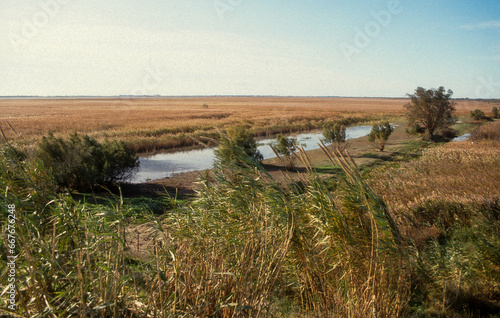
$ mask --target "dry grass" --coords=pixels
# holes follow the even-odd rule
[[[408,99],[351,98],[248,97],[188,97],[184,98],[169,98],[123,99],[118,98],[100,99],[0,99],[0,124],[8,139],[31,145],[50,130],[56,135],[66,135],[74,131],[86,133],[98,139],[113,138],[124,140],[138,152],[154,151],[158,149],[173,148],[190,146],[196,143],[189,137],[214,136],[216,127],[222,128],[240,123],[247,124],[258,135],[266,135],[321,127],[325,120],[348,118],[378,119],[384,116],[403,114],[403,106]],[[457,110],[459,114],[467,114],[473,109],[479,108],[486,112],[491,111],[491,103],[465,100],[457,101]]]
[[[499,195],[500,183],[500,141],[490,140],[484,140],[475,142],[467,141],[450,143],[442,146],[425,150],[420,161],[404,163],[401,167],[392,169],[374,179],[370,182],[380,193],[384,193],[383,197],[389,205],[392,211],[406,211],[428,200],[439,200],[445,198],[452,202],[470,203],[483,201]]]
[[[384,168],[374,174],[370,182],[375,191],[382,196],[397,220],[409,254],[413,291],[412,307],[424,316],[455,317],[494,317],[493,313],[498,313],[500,296],[500,235],[500,141],[497,137],[499,122],[481,126],[473,133],[474,141],[453,142],[424,150],[422,157],[417,161],[407,162],[396,167]]]
[[[40,99],[28,100],[22,99],[0,100],[0,125],[9,139],[31,143],[50,130],[56,135],[66,135],[74,130],[91,135],[99,139],[108,137],[121,139],[137,146],[136,151],[148,150],[152,147],[164,148],[183,147],[194,143],[188,135],[209,135],[215,132],[214,127],[224,127],[240,123],[249,124],[257,134],[280,132],[287,129],[294,130],[309,128],[320,125],[324,119],[352,117],[357,118],[375,114],[400,114],[404,100],[382,99],[305,98],[198,97],[200,98],[125,99]],[[207,103],[208,109],[202,106]]]
[[[471,140],[495,140],[500,141],[500,121],[497,121],[497,122],[486,125],[481,126],[471,132]]]

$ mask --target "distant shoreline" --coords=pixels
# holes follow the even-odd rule
[[[308,98],[315,99],[313,98],[344,99],[406,99],[406,96],[396,97],[359,96],[294,96],[272,95],[174,95],[170,96],[158,95],[136,96],[131,95],[105,96],[76,95],[74,96],[0,96],[0,99],[5,100],[13,99],[14,100],[18,99],[21,100],[44,100],[58,99],[62,100],[69,99],[79,99],[83,100],[88,99],[171,99],[180,98],[178,99],[189,98]],[[496,98],[475,98],[473,99],[465,97],[467,98],[454,98],[454,100],[488,101],[493,100],[499,100]]]

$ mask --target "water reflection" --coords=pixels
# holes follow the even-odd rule
[[[148,157],[141,157],[139,169],[129,182],[134,183],[139,183],[147,181],[169,177],[175,174],[194,171],[199,171],[212,168],[215,159],[214,148],[208,148],[197,150],[181,151],[173,153],[164,153],[158,154]],[[318,144],[323,137],[320,131],[312,133],[305,133],[289,136],[296,139],[296,143],[302,146],[307,150],[319,149]],[[347,139],[353,139],[362,137],[368,135],[372,126],[355,126],[346,128]],[[268,145],[276,140],[274,139],[259,140],[258,150],[262,153],[265,160],[276,156]]]
[[[470,133],[466,133],[453,139],[452,141],[464,141],[469,139],[470,137]]]

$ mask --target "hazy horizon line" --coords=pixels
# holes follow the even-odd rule
[[[131,98],[135,99],[148,98],[199,98],[230,97],[264,97],[287,98],[364,98],[371,99],[369,98],[392,99],[405,99],[407,96],[391,97],[387,96],[351,96],[329,95],[323,95],[319,96],[315,95],[47,95],[43,96],[39,95],[6,95],[4,96],[0,96],[0,99],[31,99],[29,98],[38,99],[64,99],[79,98],[83,99],[88,98],[111,98],[124,99]],[[458,97],[452,99],[461,100],[496,100],[500,98],[480,98]]]

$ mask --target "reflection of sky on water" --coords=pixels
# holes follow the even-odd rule
[[[466,133],[453,139],[452,141],[464,141],[469,139],[470,137],[470,133]]]
[[[213,162],[215,158],[213,149],[207,149],[194,150],[171,153],[157,154],[150,157],[144,157],[140,158],[140,164],[138,172],[133,176],[130,182],[135,183],[146,182],[148,179],[153,180],[172,176],[174,174],[208,169],[212,168]]]
[[[199,171],[212,168],[215,157],[213,149],[215,148],[207,149],[183,151],[172,153],[157,154],[149,157],[144,157],[140,158],[140,164],[138,172],[129,181],[133,183],[137,183],[169,177],[175,174],[194,171]],[[289,136],[296,139],[296,144],[303,146],[305,150],[311,150],[319,148],[318,144],[323,136],[320,131],[315,133],[306,133]],[[347,139],[353,139],[362,137],[368,135],[371,129],[371,126],[355,126],[346,128]],[[274,151],[267,145],[275,141],[275,139],[259,140],[258,149],[266,159],[275,157]]]

